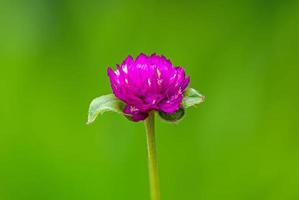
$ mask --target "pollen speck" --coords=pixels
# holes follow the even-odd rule
[[[149,86],[151,86],[151,81],[149,77],[147,81]]]
[[[157,67],[156,70],[158,78],[162,77],[161,76],[161,73],[159,69]]]
[[[128,71],[127,65],[123,65],[122,68],[122,69],[124,72],[125,73],[126,73],[127,75]]]
[[[158,79],[157,82],[158,85],[161,86],[163,81],[164,80]]]

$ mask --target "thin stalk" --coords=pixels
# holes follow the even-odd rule
[[[156,152],[155,135],[155,114],[152,110],[152,112],[150,112],[148,117],[145,121],[145,125],[147,141],[148,162],[149,172],[150,190],[151,196],[151,200],[160,200],[160,196],[159,183],[158,177],[157,158]]]

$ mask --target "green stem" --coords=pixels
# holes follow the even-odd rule
[[[155,135],[155,114],[153,110],[149,115],[147,119],[145,121],[145,125],[147,141],[148,161],[149,172],[150,190],[151,196],[151,200],[160,200],[160,194],[158,177],[157,160],[156,152]]]

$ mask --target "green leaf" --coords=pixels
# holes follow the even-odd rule
[[[182,119],[185,113],[184,108],[180,108],[180,109],[173,113],[167,113],[160,111],[159,112],[159,116],[164,120],[168,122],[176,122]]]
[[[89,107],[88,115],[88,119],[87,124],[91,124],[96,119],[99,114],[102,114],[107,111],[111,111],[123,114],[124,103],[117,98],[112,94],[107,94],[109,95],[104,95],[93,99]]]
[[[182,104],[184,108],[187,108],[203,102],[204,102],[205,98],[205,96],[204,96],[194,89],[193,88],[189,88],[185,91],[183,100]]]

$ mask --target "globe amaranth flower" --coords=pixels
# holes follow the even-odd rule
[[[180,108],[183,98],[183,94],[190,81],[190,77],[186,77],[184,68],[174,66],[171,61],[162,56],[154,54],[150,56],[143,54],[139,54],[135,60],[130,55],[125,59],[121,65],[117,65],[117,69],[115,71],[109,67],[108,70],[108,74],[113,92],[115,96],[126,104],[123,113],[128,116],[134,121],[144,120],[152,110],[161,111],[167,113],[174,113]]]
[[[155,113],[158,113],[161,119],[171,123],[178,122],[184,117],[186,107],[187,108],[203,102],[205,97],[196,90],[190,87],[187,89],[190,81],[190,77],[186,77],[184,68],[175,66],[167,59],[163,56],[153,54],[149,56],[141,53],[134,60],[130,55],[125,59],[121,65],[117,65],[116,71],[109,67],[107,71],[112,89],[114,94],[110,94],[102,95],[93,99],[89,105],[87,125],[93,123],[98,115],[108,111],[115,112],[125,116],[133,121],[139,121],[144,120],[146,132],[147,141],[148,161],[149,167],[151,199],[160,199],[159,190],[157,162],[155,144],[155,131],[154,127],[155,117]]]

